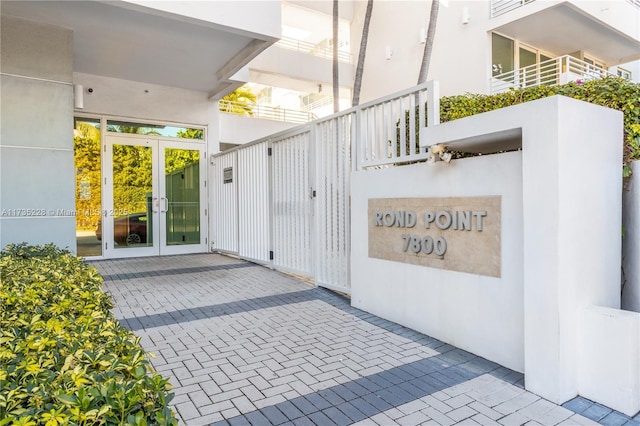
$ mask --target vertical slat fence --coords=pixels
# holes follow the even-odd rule
[[[427,159],[427,149],[419,146],[418,133],[422,126],[439,124],[438,82],[430,82],[266,138],[213,157],[214,221],[213,249],[218,251],[234,253],[244,258],[269,265],[275,268],[313,277],[317,285],[350,294],[349,271],[350,239],[350,176],[351,172],[370,168],[387,167]]]
[[[239,241],[238,254],[244,258],[260,262],[270,262],[270,245],[269,212],[270,206],[268,173],[269,169],[268,158],[268,142],[264,141],[237,151],[238,159],[238,195]]]
[[[303,131],[272,142],[273,155],[272,162],[272,192],[273,264],[276,268],[311,276],[313,275],[311,236],[311,219],[312,215],[309,179],[309,129]]]

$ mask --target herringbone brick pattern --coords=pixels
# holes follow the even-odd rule
[[[283,274],[230,257],[205,254],[93,262],[105,278],[105,289],[112,294],[115,302],[114,314],[126,326],[140,336],[143,347],[156,355],[151,364],[174,384],[173,406],[184,424],[197,425],[214,423],[247,425],[292,424],[344,425],[356,423],[361,425],[470,424],[596,424],[587,418],[544,400],[524,390],[522,375],[432,338],[351,307],[347,299]]]

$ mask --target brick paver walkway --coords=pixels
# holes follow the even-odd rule
[[[230,257],[202,253],[197,255],[98,261],[93,263],[105,277],[105,289],[114,296],[114,315],[138,335],[144,348],[157,356],[151,360],[155,368],[170,379],[176,395],[172,403],[184,425],[200,425],[214,423],[240,425],[296,424],[301,425],[396,425],[438,424],[573,425],[604,424],[640,425],[640,416],[634,420],[580,397],[560,407],[524,390],[522,375],[440,341],[351,307],[347,299],[284,274]]]

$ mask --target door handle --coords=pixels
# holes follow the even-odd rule
[[[165,208],[163,212],[166,213],[168,211],[169,203],[167,198],[165,197],[161,198],[163,199],[165,204]]]

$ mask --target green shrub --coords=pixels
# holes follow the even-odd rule
[[[117,322],[108,310],[112,307],[110,297],[101,290],[102,278],[94,268],[86,264],[69,252],[50,245],[33,247],[23,244],[7,246],[0,254],[0,426],[8,424],[53,426],[61,424],[95,425],[104,424],[126,424],[143,425],[150,424],[173,425],[177,423],[173,413],[167,406],[172,397],[168,380],[155,373],[136,337]]]
[[[618,110],[623,112],[624,118],[624,173],[626,177],[631,172],[627,165],[631,161],[640,159],[640,85],[618,77],[609,77],[581,82],[574,82],[562,85],[550,86],[540,86],[508,91],[500,94],[488,95],[469,94],[440,98],[440,111],[441,123],[489,111],[555,95],[562,95]]]

